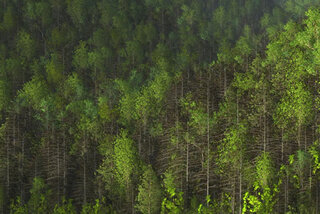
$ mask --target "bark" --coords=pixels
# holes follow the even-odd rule
[[[266,122],[266,95],[265,88],[263,88],[263,110],[264,126],[263,141],[263,150],[265,154],[266,151],[266,127],[267,129]]]
[[[66,163],[66,143],[65,134],[65,130],[63,130],[63,149],[64,147],[63,156],[63,195],[66,195],[66,188],[67,184],[66,179],[67,170]]]
[[[208,197],[210,194],[210,112],[209,114],[210,106],[210,86],[209,88],[211,77],[211,73],[209,73],[209,76],[207,84],[207,170],[206,174],[207,172],[206,194]]]
[[[239,214],[243,213],[242,212],[242,151],[238,151],[240,152],[240,161],[239,178]],[[236,118],[237,122],[237,127],[239,124],[239,102],[238,93],[236,94],[237,98],[236,102],[237,108],[237,114]],[[241,145],[240,145],[241,147],[243,146]]]
[[[11,188],[10,183],[10,151],[9,136],[7,136],[6,142],[7,146],[6,144],[7,149],[6,160],[6,171],[7,169],[6,176],[6,180],[7,192],[7,196],[10,196],[10,186]]]
[[[87,176],[86,161],[86,157],[87,153],[86,148],[87,150],[87,143],[86,134],[85,132],[84,141],[84,146],[83,163],[83,203],[86,204],[87,202]]]

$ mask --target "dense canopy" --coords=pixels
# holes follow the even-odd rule
[[[320,159],[320,9],[318,0],[10,0],[0,0],[0,213],[37,213],[41,214],[86,213],[140,213],[145,214],[162,213],[200,213],[320,213]]]

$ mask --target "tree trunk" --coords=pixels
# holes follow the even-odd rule
[[[286,172],[286,176],[285,191],[285,206],[284,210],[285,212],[284,213],[288,212],[287,211],[288,197],[288,183],[289,177],[288,172]]]
[[[49,116],[48,107],[46,110],[46,130],[47,146],[47,179],[49,178],[50,166],[49,168],[50,164],[50,145],[49,140],[50,142],[49,135]]]
[[[67,186],[66,179],[66,173],[67,169],[66,164],[66,143],[65,134],[65,130],[63,130],[63,150],[64,148],[63,155],[63,195],[66,195],[66,184]]]
[[[6,166],[6,171],[7,169],[6,178],[7,194],[6,193],[7,197],[10,197],[10,151],[9,136],[7,135],[6,143],[7,145],[7,152],[6,157],[7,155],[6,160],[7,158],[6,163],[7,161]]]
[[[58,187],[57,191],[58,201],[58,205],[60,205],[60,144],[61,143],[57,142],[57,173],[58,185],[57,189]],[[54,135],[54,126],[52,127],[53,131],[53,143],[55,142]]]
[[[186,197],[188,200],[188,196],[189,192],[188,193],[189,185],[189,138],[187,143],[186,141],[187,145],[186,158]],[[189,133],[189,127],[187,124],[187,133]]]
[[[87,154],[86,150],[87,144],[86,134],[85,132],[84,141],[84,145],[83,162],[83,203],[86,204],[87,202],[87,185],[86,168],[86,152]]]
[[[233,194],[232,199],[232,214],[235,214],[235,196],[236,188],[235,190],[236,186],[236,182],[235,175],[234,176],[233,180],[233,184],[232,188],[233,186],[233,191],[232,196]]]
[[[305,142],[305,152],[307,152],[307,129],[305,126],[305,136],[304,134]]]
[[[240,160],[239,177],[239,214],[243,213],[242,212],[242,151],[238,151],[240,152]],[[239,124],[239,104],[238,91],[237,93],[236,103],[237,109],[237,116],[236,114],[237,120],[236,118],[237,122],[237,128]],[[243,145],[240,145],[241,149]]]
[[[227,90],[227,76],[226,69],[224,66],[224,96],[226,96]]]
[[[210,86],[209,88],[211,78],[211,74],[209,71],[209,76],[207,84],[207,170],[206,174],[207,172],[206,194],[208,197],[210,194],[210,111]]]
[[[263,88],[263,110],[264,126],[263,141],[263,150],[265,154],[266,151],[266,95],[265,88]]]
[[[318,206],[319,198],[319,182],[317,178],[316,183],[316,213],[319,213],[318,210],[319,212],[318,208],[319,204]]]
[[[239,214],[243,213],[242,212],[242,158],[241,161],[240,167],[239,180]]]
[[[298,140],[297,138],[298,144],[298,148],[300,151],[301,145],[300,139],[301,135],[301,124],[299,124],[298,129]]]
[[[284,154],[284,144],[283,133],[284,131],[282,127],[281,136],[281,161],[283,164]]]
[[[23,180],[24,172],[24,148],[25,150],[24,145],[24,138],[23,136],[21,140],[20,137],[20,124],[18,120],[18,141],[22,142],[21,143],[21,149],[20,166],[20,197],[22,202],[24,202],[24,184]]]
[[[141,148],[142,134],[142,126],[140,125],[139,133],[138,148],[139,157],[141,157]]]

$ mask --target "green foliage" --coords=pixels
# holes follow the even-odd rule
[[[114,110],[109,107],[109,103],[107,99],[104,97],[99,97],[98,102],[98,108],[99,108],[98,112],[100,117],[107,122],[111,122],[114,118]]]
[[[243,31],[243,36],[241,36],[237,42],[235,49],[235,50],[237,54],[235,58],[236,61],[240,64],[247,64],[248,62],[247,60],[252,51],[252,47],[250,47],[254,44],[252,44],[251,31],[249,26],[245,25]]]
[[[0,26],[0,30],[11,32],[14,28],[16,24],[16,19],[14,13],[14,11],[12,7],[7,7],[3,15],[3,20]]]
[[[8,98],[9,93],[8,84],[6,81],[2,80],[0,80],[0,109],[1,111],[4,110],[7,105],[9,101],[9,96]]]
[[[85,20],[87,13],[86,6],[86,1],[84,0],[67,0],[67,11],[72,20],[75,25],[79,27],[84,24],[85,24]]]
[[[133,143],[133,140],[128,137],[128,133],[125,131],[121,131],[120,135],[117,136],[114,143],[114,156],[113,156],[116,169],[116,176],[118,181],[123,188],[128,188],[128,187],[131,182],[131,177],[135,172],[136,174],[137,160],[138,162],[136,150]]]
[[[114,158],[113,140],[111,136],[108,136],[104,138],[106,139],[101,140],[99,148],[99,152],[103,157],[103,158],[102,162],[97,170],[98,176],[99,174],[98,178],[102,180],[105,184],[104,188],[109,191],[113,193],[113,195],[118,195],[120,191],[119,192],[118,184],[115,178],[114,179],[116,173],[114,167],[114,161],[113,156]]]
[[[181,104],[190,117],[188,124],[189,126],[195,128],[198,135],[202,135],[206,133],[207,129],[207,123],[208,119],[207,117],[207,113],[204,108],[204,106],[200,104],[200,105],[196,103],[196,102],[192,100],[191,94],[187,94],[186,98],[181,99]]]
[[[287,0],[285,4],[285,9],[290,13],[297,17],[302,17],[307,9],[311,7],[319,4],[317,1],[313,0]]]
[[[72,203],[72,199],[66,200],[64,196],[61,203],[61,205],[58,205],[56,204],[53,211],[53,214],[76,214],[76,212],[75,208]]]
[[[207,201],[206,200],[206,205],[200,204],[197,210],[197,213],[200,214],[205,214],[224,213],[231,213],[232,211],[231,203],[231,198],[229,194],[226,193],[220,196],[222,197],[218,200],[216,199],[212,201],[210,197],[211,196],[208,196],[206,197]]]
[[[225,133],[225,138],[224,138],[222,143],[219,148],[219,154],[218,161],[221,173],[222,172],[227,172],[227,170],[233,170],[237,169],[242,158],[244,146],[246,142],[246,135],[247,129],[245,125],[246,124],[240,123],[238,126],[232,127]]]
[[[47,63],[46,68],[48,82],[52,84],[57,84],[62,82],[63,80],[63,66],[59,60],[58,55],[54,54],[51,55],[51,60]]]
[[[71,76],[70,74],[67,80],[66,79],[65,85],[64,92],[67,97],[72,100],[77,100],[81,99],[84,95],[85,94],[82,80],[80,79],[78,74],[74,73]]]
[[[48,190],[46,184],[45,184],[43,179],[36,177],[35,179],[34,177],[33,185],[30,191],[31,195],[31,196],[28,202],[28,211],[32,213],[46,213],[49,208],[50,204],[49,206],[48,200],[51,191]]]
[[[18,52],[20,56],[29,60],[35,55],[35,50],[36,52],[35,46],[36,48],[36,43],[27,32],[23,31],[20,31],[18,34],[17,42],[16,46],[17,48],[17,52]]]
[[[172,79],[166,71],[160,71],[154,78],[153,80],[150,80],[148,84],[139,91],[132,89],[130,85],[122,81],[117,80],[116,82],[122,94],[120,101],[120,112],[122,117],[125,117],[121,119],[128,121],[133,120],[137,120],[142,123],[146,124],[148,117],[157,117],[160,113],[162,109],[163,104],[166,93],[171,83]]]
[[[256,177],[259,186],[263,187],[261,188],[266,188],[271,184],[275,174],[274,165],[273,167],[272,159],[269,153],[263,153],[262,155],[258,157],[256,165],[256,169],[257,179]]]
[[[73,65],[77,68],[83,70],[87,69],[89,64],[88,54],[88,50],[87,47],[86,42],[80,41],[80,42],[76,49],[75,50],[73,60]]]
[[[313,167],[313,174],[316,174],[319,169],[320,169],[319,154],[319,142],[317,141],[315,141],[311,147],[309,149],[309,151],[308,151],[312,158],[313,162],[312,161]]]
[[[41,28],[42,32],[44,30],[43,28],[48,25],[52,22],[52,17],[50,8],[50,4],[46,1],[28,1],[24,9],[25,14],[24,15],[26,19],[29,19],[35,22],[39,22],[33,27],[36,27]]]
[[[293,183],[296,188],[299,188],[304,185],[303,184],[304,180],[306,176],[305,174],[307,173],[310,168],[311,160],[310,154],[309,154],[305,151],[299,150],[296,152],[297,153],[290,156],[289,157],[289,162],[291,166],[291,168],[290,168],[292,172]]]
[[[112,206],[106,204],[105,198],[100,199],[102,200],[97,199],[95,200],[95,204],[87,204],[82,207],[82,209],[81,214],[106,214],[104,213],[112,214],[116,214],[116,213],[112,208]]]
[[[163,200],[162,201],[161,208],[161,212],[162,214],[167,213],[171,213],[176,214],[183,213],[184,204],[183,193],[184,192],[179,192],[176,186],[175,177],[172,172],[168,171],[164,173],[163,186],[163,187],[165,191],[165,196]]]
[[[20,197],[17,197],[16,201],[12,202],[10,206],[10,214],[23,214],[28,212],[27,206],[24,206],[21,201]]]
[[[48,201],[51,192],[47,187],[43,180],[44,179],[38,178],[40,177],[35,177],[33,181],[33,185],[30,191],[31,196],[30,197],[29,202],[23,205],[19,196],[11,205],[10,209],[12,214],[28,213],[43,214],[48,213],[48,210],[50,210],[50,205]]]
[[[136,99],[135,107],[137,116],[140,120],[145,120],[146,117],[152,116],[154,117],[159,114],[162,109],[163,101],[169,86],[171,82],[171,78],[168,73],[163,71],[162,73],[161,70],[154,79],[149,83],[147,87],[143,88],[141,92]]]
[[[274,213],[274,207],[278,200],[277,196],[280,190],[279,188],[282,182],[281,175],[284,168],[282,166],[277,176],[276,172],[273,166],[272,160],[269,153],[264,153],[258,157],[256,167],[256,180],[253,186],[253,194],[246,192],[243,198],[243,206],[242,213]],[[279,179],[276,183],[274,179]]]
[[[35,109],[41,112],[48,112],[49,107],[51,102],[52,101],[49,93],[49,89],[48,89],[45,81],[41,76],[37,75],[35,75],[32,79],[32,80],[25,84],[23,89],[19,94],[19,98],[26,101],[26,104],[31,106]]]
[[[49,42],[48,42],[51,47],[54,48],[60,48],[66,46],[68,42],[70,42],[73,32],[70,28],[70,26],[67,26],[65,23],[62,27],[58,28],[58,27],[53,29],[51,33],[51,36]]]
[[[282,100],[277,109],[276,119],[277,121],[281,121],[280,124],[283,123],[287,125],[289,123],[290,119],[294,119],[295,123],[297,127],[303,125],[301,124],[305,124],[312,115],[312,97],[309,91],[305,90],[305,86],[301,83],[296,83],[290,88],[289,88],[287,93],[282,99]]]
[[[0,145],[0,213],[97,213],[135,213],[225,213],[240,212],[243,204],[243,213],[269,213],[280,212],[315,213],[318,207],[316,193],[319,176],[319,133],[315,130],[318,125],[320,104],[319,87],[320,51],[320,10],[311,6],[320,5],[317,0],[286,0],[276,1],[254,0],[216,0],[208,1],[186,0],[23,0],[0,0]],[[202,205],[198,201],[206,196],[207,190],[210,194]],[[159,185],[158,174],[163,175],[163,185]],[[36,174],[45,180],[37,178],[31,183]]]
[[[158,179],[155,173],[150,165],[145,168],[145,169],[141,179],[141,183],[138,188],[139,193],[138,194],[137,199],[138,205],[137,203],[136,207],[141,213],[146,214],[159,213],[161,205],[162,193],[160,184]]]

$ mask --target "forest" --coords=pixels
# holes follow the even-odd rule
[[[320,214],[320,2],[316,0],[0,0],[0,213],[21,214],[120,214],[124,213],[139,214],[238,214],[255,213],[260,214],[283,213]]]

